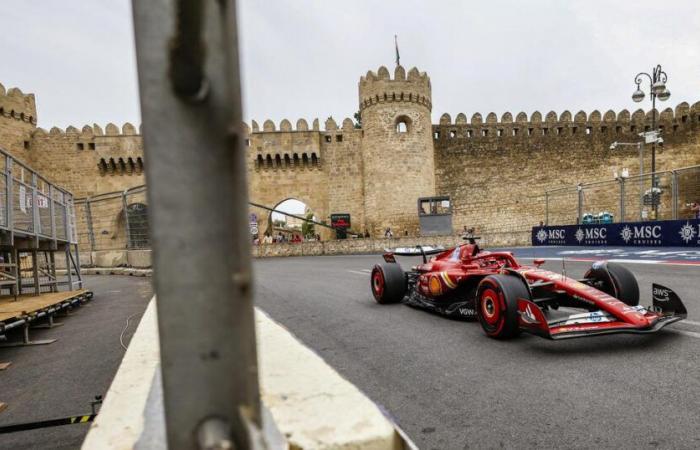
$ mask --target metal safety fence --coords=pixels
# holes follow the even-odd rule
[[[672,220],[696,217],[698,213],[693,210],[692,203],[700,204],[700,166],[693,166],[673,170],[632,176],[619,176],[614,179],[579,184],[545,191],[545,224],[550,225],[584,224],[660,220]]]
[[[150,248],[147,211],[146,186],[142,185],[122,191],[111,192],[90,197],[75,199],[75,204],[77,228],[77,237],[81,248],[88,249],[92,251],[101,250],[128,249],[145,249]]]

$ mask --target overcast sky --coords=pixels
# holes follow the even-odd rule
[[[339,121],[357,111],[357,81],[367,70],[394,66],[393,34],[398,34],[402,66],[429,72],[433,88],[433,121],[446,111],[454,118],[457,113],[519,112],[578,111],[635,109],[631,98],[634,74],[661,63],[668,74],[672,96],[665,106],[700,100],[700,4],[698,0],[576,1],[552,0],[430,1],[310,0],[276,1],[239,0],[246,119],[266,120],[327,118],[330,114]],[[133,122],[140,123],[130,5],[127,0],[4,0],[0,17],[0,82],[7,88],[15,86],[37,95],[40,127]]]

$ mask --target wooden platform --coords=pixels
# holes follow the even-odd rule
[[[59,304],[67,300],[83,295],[89,291],[82,289],[78,290],[52,293],[43,293],[37,296],[33,295],[24,295],[18,296],[16,301],[13,297],[6,296],[0,298],[0,323],[24,315],[30,315],[54,305]]]

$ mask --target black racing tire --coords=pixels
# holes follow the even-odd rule
[[[481,281],[477,290],[476,304],[477,316],[486,335],[496,339],[509,339],[517,336],[520,331],[519,327],[518,298],[530,300],[530,293],[523,281],[514,275],[492,275],[486,277]]]
[[[371,273],[370,282],[370,287],[375,300],[380,304],[385,304],[398,303],[404,298],[407,288],[407,282],[405,273],[398,263],[387,263],[383,262],[375,265]]]
[[[607,262],[601,265],[595,265],[586,273],[585,278],[590,279],[600,283],[600,290],[618,299],[628,305],[633,306],[639,305],[639,288],[637,280],[630,270],[619,264],[611,262]]]

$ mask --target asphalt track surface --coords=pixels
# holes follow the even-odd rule
[[[0,372],[0,401],[8,404],[7,410],[0,412],[0,425],[30,422],[90,413],[90,402],[95,396],[106,393],[124,354],[119,338],[130,316],[129,326],[124,333],[124,342],[127,346],[152,295],[150,279],[121,276],[86,276],[86,287],[95,293],[93,300],[78,308],[69,317],[56,319],[64,325],[48,330],[31,330],[31,339],[59,339],[50,345],[8,348],[0,348],[0,362],[11,361],[12,365],[6,370]],[[79,449],[90,424],[78,424],[0,435],[0,449]],[[12,334],[10,338],[21,339],[20,335]]]
[[[700,266],[639,263],[624,263],[638,276],[643,304],[651,304],[651,282],[657,282],[676,290],[687,306],[689,318],[652,335],[614,335],[554,342],[525,334],[512,341],[495,341],[484,336],[478,323],[454,321],[402,305],[377,305],[369,292],[369,270],[381,256],[359,256],[276,258],[255,260],[257,305],[285,326],[392,416],[421,449],[506,448],[700,448]],[[568,276],[580,277],[591,263],[571,260],[565,264]],[[560,270],[561,261],[548,261],[543,268]],[[549,249],[557,259],[561,249]],[[516,254],[533,250],[515,249]]]

